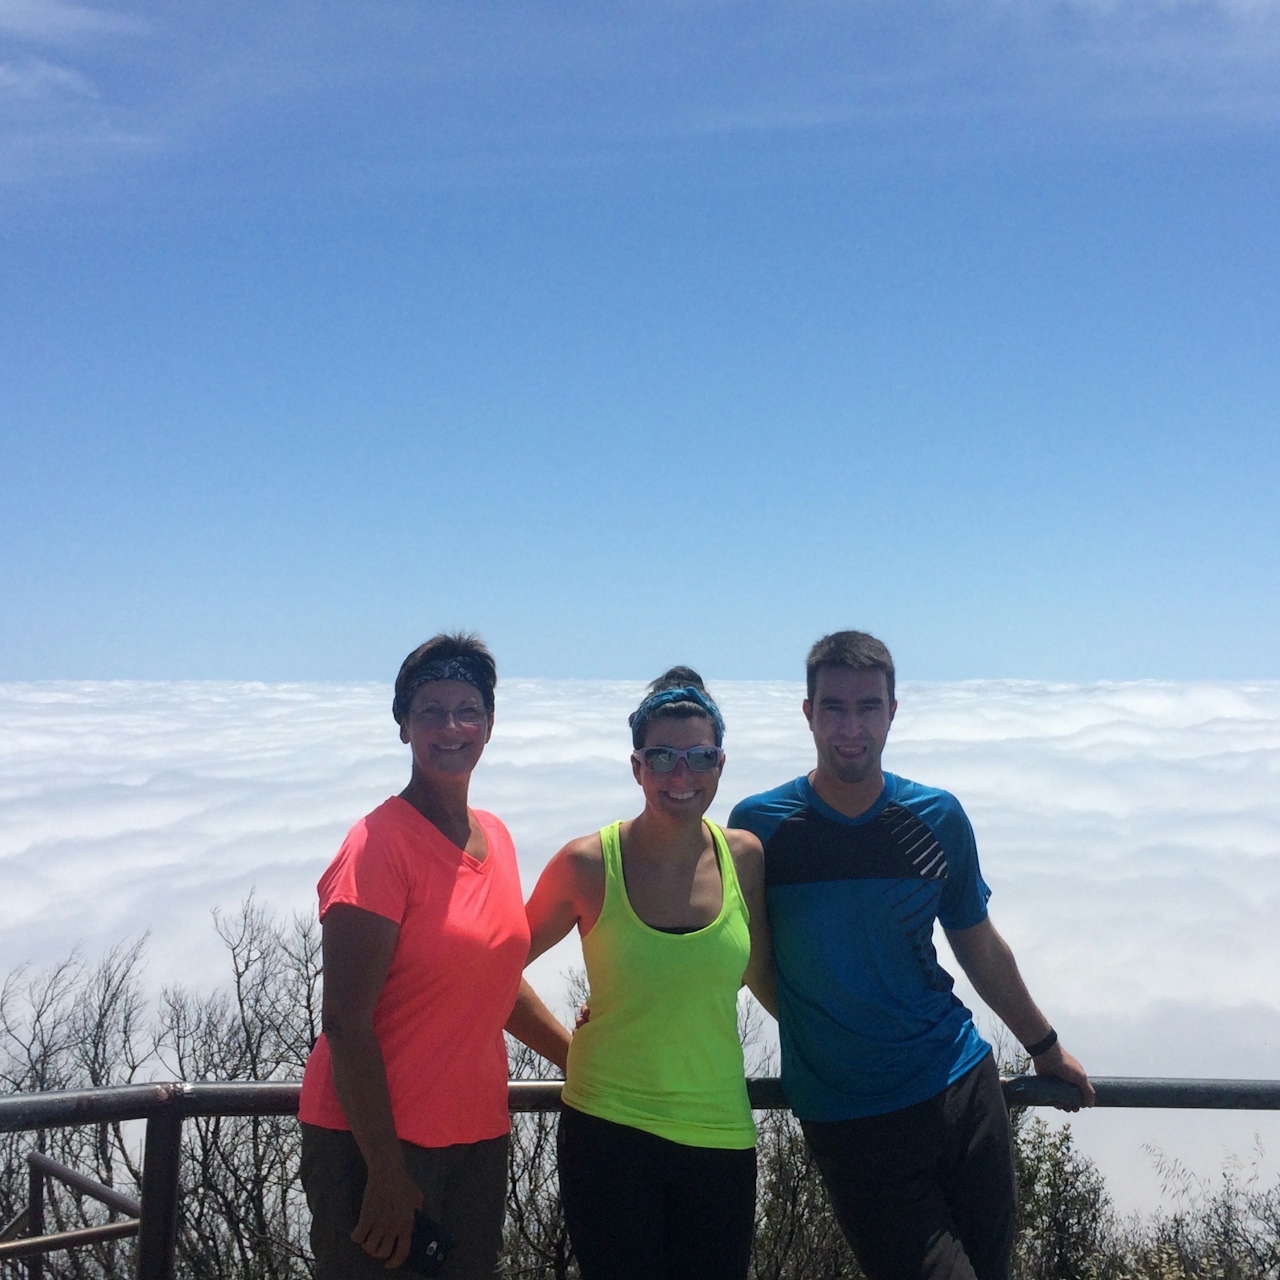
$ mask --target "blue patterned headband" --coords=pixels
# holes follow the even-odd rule
[[[643,745],[645,725],[659,708],[678,702],[690,702],[696,704],[713,723],[715,731],[715,746],[722,746],[725,726],[719,709],[706,693],[694,686],[687,686],[666,689],[650,694],[630,716],[629,721],[633,737],[633,746],[638,749]]]
[[[480,692],[486,709],[491,711],[493,688],[487,666],[478,659],[469,655],[461,655],[435,661],[422,666],[405,688],[393,701],[393,714],[398,724],[404,719],[418,689],[427,683],[444,680],[455,680],[470,684]]]

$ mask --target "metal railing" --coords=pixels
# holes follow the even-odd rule
[[[0,1258],[18,1259],[28,1258],[28,1280],[39,1280],[41,1270],[40,1261],[45,1253],[136,1235],[142,1208],[138,1201],[85,1175],[33,1149],[26,1157],[29,1173],[28,1207],[0,1231]],[[55,1179],[106,1205],[111,1211],[129,1214],[124,1220],[45,1235],[44,1230],[44,1189],[48,1178]],[[25,1231],[28,1238],[14,1239]]]
[[[193,1117],[287,1115],[297,1112],[300,1089],[298,1082],[189,1083],[173,1082],[2,1096],[0,1100],[0,1132],[17,1132],[114,1121],[146,1121],[140,1202],[34,1150],[27,1156],[30,1190],[27,1210],[0,1231],[0,1262],[26,1258],[29,1280],[39,1280],[44,1253],[137,1234],[137,1280],[173,1280],[175,1263],[183,1121]],[[1280,1110],[1280,1080],[1225,1080],[1094,1077],[1098,1107],[1187,1109]],[[46,1178],[55,1178],[127,1217],[98,1226],[44,1235],[44,1191]],[[1079,1105],[1076,1087],[1049,1077],[1014,1076],[1001,1081],[1008,1106]],[[560,1103],[561,1081],[510,1081],[509,1106],[512,1113],[556,1110]],[[779,1079],[761,1078],[747,1081],[752,1108],[763,1110],[786,1107]]]

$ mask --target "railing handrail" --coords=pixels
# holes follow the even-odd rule
[[[7,1260],[26,1259],[29,1280],[41,1280],[44,1253],[138,1233],[137,1280],[174,1280],[182,1130],[187,1117],[287,1115],[297,1111],[301,1089],[299,1081],[219,1082],[170,1081],[84,1089],[0,1095],[0,1133],[112,1121],[146,1120],[139,1218],[45,1236],[44,1231],[44,1177],[60,1177],[117,1209],[134,1207],[132,1199],[37,1153],[30,1158],[29,1238],[0,1244],[0,1255]],[[1280,1110],[1280,1081],[1094,1077],[1098,1106]],[[1078,1105],[1081,1096],[1075,1086],[1054,1078],[1021,1075],[1002,1079],[1005,1100],[1012,1106]],[[521,1080],[508,1082],[509,1108],[514,1112],[549,1111],[560,1106],[561,1080]],[[787,1106],[778,1078],[757,1078],[746,1081],[753,1109],[775,1109]]]
[[[189,1117],[223,1115],[285,1115],[297,1112],[301,1084],[297,1080],[252,1082],[174,1081],[0,1095],[0,1133],[113,1121],[141,1120],[165,1113]],[[1094,1077],[1099,1107],[1196,1109],[1280,1110],[1280,1080],[1119,1077]],[[1075,1087],[1053,1077],[1022,1075],[1002,1079],[1006,1101],[1015,1106],[1076,1105],[1080,1099]],[[561,1080],[521,1080],[509,1082],[509,1104],[512,1112],[550,1111],[560,1104]],[[777,1077],[760,1077],[747,1080],[752,1107],[763,1110],[787,1106]]]
[[[26,1161],[35,1175],[53,1178],[81,1193],[106,1205],[109,1209],[137,1218],[141,1216],[141,1205],[139,1201],[80,1172],[38,1151],[27,1152]]]

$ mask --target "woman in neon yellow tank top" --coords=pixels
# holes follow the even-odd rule
[[[642,814],[567,844],[548,864],[527,905],[532,939],[530,961],[578,927],[590,982],[589,1017],[571,1040],[560,1129],[560,1181],[566,1219],[584,1280],[744,1280],[749,1262],[755,1207],[755,1131],[747,1098],[736,1016],[738,991],[745,981],[771,1012],[774,1008],[773,967],[763,896],[763,852],[757,839],[747,831],[723,831],[703,818],[716,793],[723,764],[723,719],[694,671],[678,666],[656,681],[630,721],[633,737],[632,769],[646,799]]]

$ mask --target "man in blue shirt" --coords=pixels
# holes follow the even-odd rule
[[[894,664],[885,645],[863,632],[843,631],[819,639],[808,654],[805,714],[814,737],[818,762],[813,772],[738,804],[728,824],[757,834],[765,848],[766,896],[776,959],[783,1087],[823,1176],[842,1230],[870,1280],[1005,1280],[1009,1273],[1016,1210],[1011,1134],[993,1056],[937,959],[932,938],[937,919],[973,987],[1025,1047],[1037,1070],[1077,1084],[1085,1106],[1095,1097],[1083,1068],[1062,1046],[1022,982],[1013,954],[992,925],[971,825],[953,795],[882,772],[881,757],[896,708]]]

